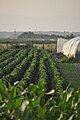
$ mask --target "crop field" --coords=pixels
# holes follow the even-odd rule
[[[52,56],[52,51],[48,49],[26,48],[28,49],[0,49],[0,120],[79,120],[80,118],[80,89],[75,90],[75,89],[68,86],[69,87],[64,88],[64,80],[60,73]]]

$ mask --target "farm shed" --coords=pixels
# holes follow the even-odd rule
[[[62,49],[62,53],[70,58],[73,57],[74,58],[78,55],[79,58],[80,56],[80,36],[73,38],[64,44]]]
[[[69,41],[67,39],[59,38],[58,37],[57,44],[57,53],[60,53],[62,50],[63,46],[65,43],[65,42]]]

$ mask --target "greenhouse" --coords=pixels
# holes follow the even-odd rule
[[[71,58],[79,57],[80,59],[80,36],[73,38],[64,44],[62,49],[62,53],[70,58],[73,57]]]

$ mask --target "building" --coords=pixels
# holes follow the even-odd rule
[[[62,51],[63,46],[68,40],[67,39],[59,38],[58,37],[57,44],[57,53],[63,52]]]

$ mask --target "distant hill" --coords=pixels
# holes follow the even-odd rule
[[[69,35],[69,37],[72,33],[76,38],[76,36],[80,36],[80,32],[71,32],[63,31],[65,32],[55,31],[36,31],[33,33],[38,34],[44,34],[53,35],[51,34],[56,35],[65,36]]]
[[[23,33],[24,32],[0,32],[0,38],[17,38],[19,35]]]

